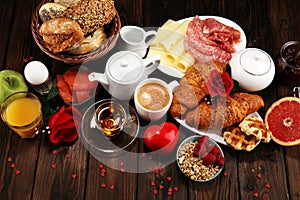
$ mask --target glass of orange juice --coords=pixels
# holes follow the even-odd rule
[[[11,95],[4,100],[1,106],[1,117],[4,122],[22,138],[32,138],[36,136],[40,131],[42,124],[43,120],[42,111],[42,107],[38,97],[33,94],[29,92],[18,92]]]

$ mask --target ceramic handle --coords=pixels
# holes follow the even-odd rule
[[[149,36],[153,35],[152,36],[148,41],[145,41],[145,44],[148,46],[156,37],[157,32],[153,30],[149,30],[151,31],[147,31],[145,34],[145,38],[146,40]]]
[[[146,76],[148,76],[150,74],[159,66],[161,58],[160,59],[160,55],[156,55],[152,56],[143,60],[143,65],[144,65],[146,70],[145,71]]]

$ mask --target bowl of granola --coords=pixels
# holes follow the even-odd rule
[[[178,148],[176,157],[178,166],[182,173],[190,179],[197,182],[206,182],[212,180],[218,176],[222,171],[224,167],[224,154],[221,148],[215,141],[211,139],[207,136],[195,135],[196,136],[191,136],[182,141]]]

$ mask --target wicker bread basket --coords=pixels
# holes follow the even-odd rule
[[[107,35],[107,40],[106,38],[100,47],[90,52],[85,54],[75,55],[69,54],[65,52],[59,53],[54,53],[47,48],[44,43],[42,38],[39,33],[39,29],[42,23],[42,22],[39,16],[39,10],[42,5],[46,3],[51,2],[51,0],[43,0],[37,7],[34,12],[32,17],[31,28],[34,40],[42,51],[52,58],[63,62],[69,64],[79,64],[87,61],[96,59],[100,58],[110,52],[116,44],[121,26],[120,18],[118,12],[116,12],[116,15],[113,20],[109,24],[105,26],[105,31]]]

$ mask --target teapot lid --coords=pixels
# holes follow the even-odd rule
[[[116,81],[126,83],[135,81],[140,79],[144,72],[144,69],[142,59],[135,53],[128,51],[122,51],[117,53],[110,57],[110,59],[108,60],[106,69],[110,77],[116,80]]]
[[[240,58],[240,62],[243,69],[247,72],[251,74],[256,76],[260,76],[265,74],[269,72],[272,66],[273,62],[271,58],[267,53],[262,50],[254,48],[247,48],[249,49],[245,49]]]

